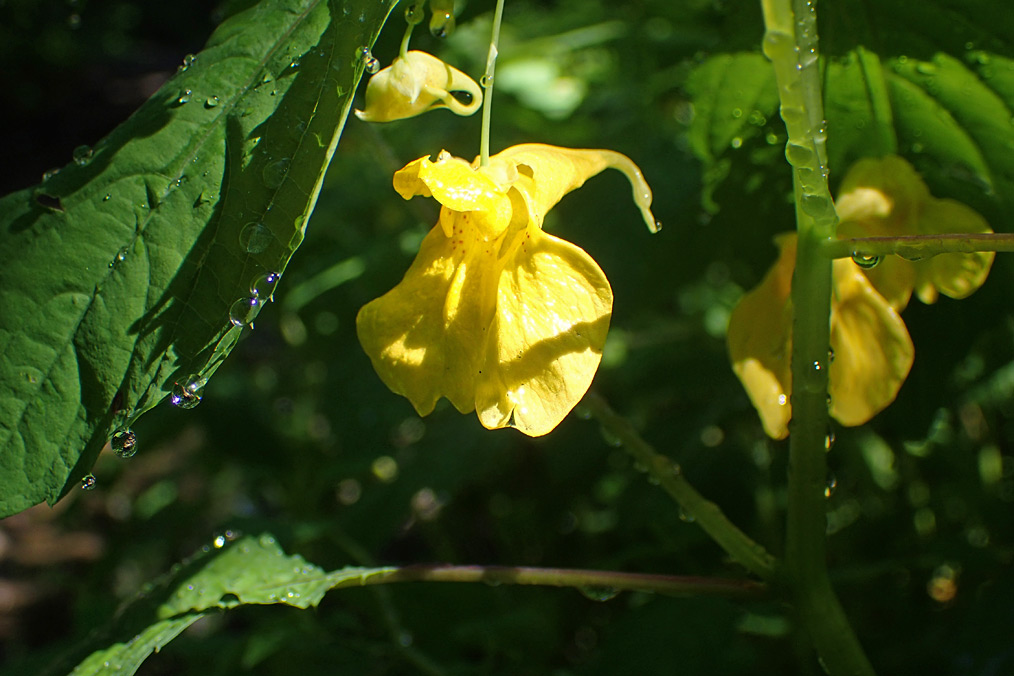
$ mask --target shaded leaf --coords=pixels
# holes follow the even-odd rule
[[[251,321],[265,302],[264,274],[282,273],[299,244],[364,67],[359,48],[372,44],[394,1],[266,0],[229,19],[216,30],[205,49],[161,88],[131,118],[93,148],[74,152],[77,160],[35,188],[13,193],[0,202],[0,372],[0,518],[44,500],[55,501],[86,474],[114,430],[127,427],[142,413],[167,397],[176,381],[209,377],[237,342],[241,329],[229,320]]]
[[[176,568],[167,580],[140,595],[133,603],[122,610],[110,626],[88,638],[67,662],[78,664],[71,673],[75,676],[127,675],[134,673],[148,656],[165,645],[186,628],[209,612],[226,609],[245,604],[283,604],[305,609],[318,604],[326,592],[337,587],[361,585],[366,577],[391,573],[391,568],[347,568],[328,573],[297,555],[287,556],[272,536],[265,534],[258,537],[244,537],[228,545],[221,536],[215,543],[220,549],[207,546],[199,553]]]

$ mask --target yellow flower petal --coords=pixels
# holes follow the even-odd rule
[[[463,413],[473,410],[476,378],[484,355],[484,336],[494,313],[496,276],[495,253],[479,239],[475,231],[465,229],[454,238],[447,237],[438,225],[427,235],[414,262],[400,283],[386,294],[363,307],[357,316],[357,331],[360,341],[382,380],[391,390],[408,398],[421,416],[430,413],[439,397],[445,396]]]
[[[926,304],[935,302],[938,291],[951,298],[960,299],[969,296],[983,284],[989,273],[995,254],[991,252],[941,254],[915,263],[916,277],[915,284],[917,296]],[[933,199],[921,215],[919,225],[922,234],[951,233],[987,233],[993,232],[982,216],[969,207],[957,201],[946,199]]]
[[[406,200],[416,195],[433,197],[450,212],[471,212],[474,225],[481,228],[483,238],[488,240],[498,236],[509,226],[513,213],[511,200],[507,193],[509,186],[501,186],[485,172],[478,170],[463,160],[442,152],[434,163],[427,156],[414,161],[394,174],[394,189]],[[451,216],[442,211],[441,223],[447,236],[451,236],[449,221]]]
[[[796,238],[794,234],[779,236],[776,241],[780,249],[780,256],[759,285],[744,295],[731,314],[727,334],[729,351],[734,371],[744,386],[751,401],[760,416],[765,431],[771,438],[782,439],[788,436],[788,425],[791,415],[789,396],[791,392],[791,328],[792,316],[790,299],[791,283],[796,253]]]
[[[918,213],[925,201],[930,198],[929,190],[911,164],[901,157],[890,155],[878,158],[862,158],[850,167],[839,188],[839,197],[836,201],[836,208],[841,222],[856,221],[864,223],[868,229],[866,236],[896,236],[916,233],[916,221]]]
[[[914,351],[907,329],[897,312],[879,295],[859,268],[849,260],[834,261],[830,344],[834,357],[829,369],[830,413],[846,427],[865,423],[894,400],[911,367]],[[788,436],[791,416],[791,355],[792,335],[791,284],[796,252],[796,234],[779,236],[780,256],[760,284],[743,297],[730,316],[728,342],[733,369],[743,385],[760,417],[766,433],[777,440]]]
[[[605,275],[591,257],[579,247],[530,227],[500,276],[496,294],[497,309],[490,330],[485,357],[477,385],[476,407],[481,423],[488,428],[514,427],[530,436],[541,436],[555,428],[585,394],[599,365],[611,315],[612,293]]]
[[[833,276],[833,292],[830,341],[834,356],[829,369],[830,412],[833,417],[846,426],[862,425],[885,408],[894,400],[910,369],[914,358],[914,348],[904,323],[898,314],[872,286],[859,268],[849,260],[834,261]]]
[[[415,116],[433,109],[447,108],[459,115],[471,115],[480,108],[482,100],[481,88],[470,77],[430,54],[418,51],[411,51],[395,59],[392,65],[380,71],[370,79],[366,94],[366,109],[354,113],[362,120],[372,122],[386,122]],[[455,97],[454,92],[462,92],[466,103]]]
[[[492,168],[508,166],[515,169],[500,169],[506,174],[517,174],[529,198],[528,202],[532,220],[541,226],[544,216],[564,195],[582,186],[585,181],[607,168],[613,168],[625,173],[632,186],[634,200],[650,230],[655,233],[659,226],[650,209],[652,193],[639,168],[625,155],[610,150],[565,148],[540,144],[522,144],[511,147],[492,157],[490,163]]]

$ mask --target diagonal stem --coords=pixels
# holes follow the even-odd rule
[[[730,521],[716,504],[703,497],[683,475],[679,466],[666,456],[659,453],[643,439],[626,419],[614,411],[597,393],[589,392],[581,402],[608,432],[623,443],[623,447],[634,459],[636,465],[645,469],[651,478],[677,502],[687,516],[691,518],[736,561],[761,578],[770,581],[776,578],[778,568],[776,560],[762,546],[751,539]]]

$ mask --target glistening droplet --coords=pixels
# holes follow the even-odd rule
[[[619,595],[620,591],[614,587],[600,586],[582,586],[577,588],[582,595],[591,600],[598,602],[604,602],[612,599]]]
[[[263,302],[272,302],[274,291],[280,278],[280,274],[275,272],[268,272],[254,280],[250,288],[251,295]]]
[[[88,474],[81,479],[81,488],[84,490],[90,490],[94,489],[97,484],[97,478],[92,474]]]
[[[230,309],[229,321],[235,326],[240,327],[250,325],[256,317],[260,310],[262,302],[258,298],[242,298],[234,302]]]
[[[379,61],[373,56],[369,47],[364,45],[359,47],[357,50],[357,58],[362,64],[363,62],[366,71],[371,74],[375,74],[379,71],[380,67]]]
[[[110,444],[115,454],[119,457],[125,459],[132,457],[137,452],[137,441],[136,434],[129,428],[120,428],[114,432],[110,440]]]
[[[192,96],[192,89],[184,89],[186,90],[181,90],[174,102],[174,106],[181,106],[189,102]]]
[[[72,156],[76,165],[80,166],[84,166],[88,164],[93,156],[93,152],[92,148],[86,145],[80,145],[74,149]]]
[[[262,177],[265,187],[272,189],[276,189],[281,186],[289,170],[290,162],[290,158],[284,158],[267,164],[262,171]]]
[[[867,255],[860,252],[853,252],[852,257],[853,262],[861,268],[864,269],[871,269],[876,267],[881,261],[881,257],[874,255]]]
[[[825,486],[824,493],[825,498],[830,498],[836,490],[838,481],[833,473],[829,475]]]
[[[204,107],[209,109],[217,107],[219,104],[219,96],[209,96],[205,101]]]
[[[191,409],[197,406],[202,401],[202,397],[206,381],[198,375],[192,374],[183,381],[176,381],[173,386],[170,398],[171,403],[175,406],[182,409]]]
[[[264,252],[270,245],[273,239],[271,231],[264,225],[258,222],[250,222],[242,230],[239,237],[240,244],[246,253],[257,254]]]

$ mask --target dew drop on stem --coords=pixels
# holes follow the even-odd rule
[[[881,257],[874,255],[867,255],[860,252],[853,252],[852,257],[853,262],[861,268],[866,270],[875,268],[881,262]]]

